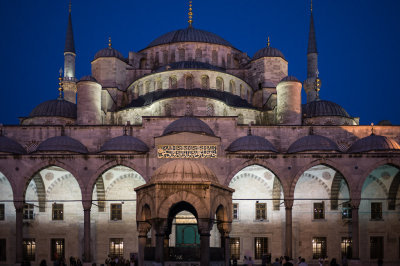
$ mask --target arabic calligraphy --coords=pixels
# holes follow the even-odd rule
[[[173,158],[217,158],[217,145],[158,145],[157,152],[158,158],[168,159]]]

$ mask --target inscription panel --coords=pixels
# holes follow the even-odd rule
[[[217,158],[217,145],[158,145],[157,154],[158,158],[168,159],[173,158]]]

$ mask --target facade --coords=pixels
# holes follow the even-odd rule
[[[359,126],[359,118],[351,116],[338,104],[319,98],[318,56],[313,17],[311,12],[307,57],[308,74],[303,82],[288,74],[288,63],[281,51],[268,45],[260,50],[251,58],[217,35],[191,26],[167,33],[157,38],[146,47],[125,57],[110,44],[96,53],[91,64],[93,73],[78,80],[75,75],[75,50],[70,9],[66,36],[64,74],[60,79],[60,98],[39,104],[27,117],[21,118],[20,125],[1,125],[0,130],[0,265],[12,265],[26,261],[38,266],[42,259],[52,261],[62,258],[77,257],[87,263],[104,263],[108,256],[136,257],[141,265],[151,265],[152,261],[175,265],[190,262],[194,265],[227,265],[228,258],[237,258],[241,264],[246,256],[261,264],[269,255],[273,258],[285,255],[294,258],[301,256],[311,263],[322,257],[341,259],[346,256],[352,265],[372,265],[382,258],[386,265],[398,265],[400,261],[399,191],[400,187],[400,127],[383,122],[375,126]],[[302,88],[307,94],[307,103],[300,102]]]

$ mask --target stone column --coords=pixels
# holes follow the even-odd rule
[[[163,263],[164,259],[164,242],[166,227],[165,229],[166,223],[166,219],[161,218],[157,218],[152,221],[152,225],[155,231],[156,238],[156,242],[155,257],[156,262]]]
[[[289,200],[285,199],[284,201],[285,207],[285,255],[290,257],[291,259],[292,257],[292,214],[293,200]]]
[[[25,201],[22,200],[18,201],[14,201],[14,204],[16,212],[16,241],[15,245],[16,263],[22,263],[23,261],[23,212],[24,202]]]
[[[148,223],[144,221],[138,221],[137,224],[137,229],[139,233],[138,236],[138,260],[139,266],[143,266],[144,264],[144,257],[146,242],[147,238],[147,234],[151,227],[152,226]]]
[[[224,255],[225,265],[229,266],[230,254],[230,249],[229,245],[230,243],[230,239],[229,234],[231,230],[231,225],[232,224],[223,222],[223,223],[218,224],[218,228],[221,236],[221,248],[223,249]]]
[[[210,262],[210,232],[212,225],[210,219],[198,219],[198,223],[200,238],[200,257],[201,255],[200,262],[200,266],[209,266]]]
[[[84,252],[83,261],[86,262],[90,262],[91,260],[91,217],[90,219],[91,211],[91,207],[92,203],[90,199],[86,201],[84,200],[82,201],[84,213]]]
[[[359,207],[360,201],[353,201],[351,202],[352,212],[352,254],[353,258],[351,259],[358,260],[359,258]]]

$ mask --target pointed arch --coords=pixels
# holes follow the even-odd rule
[[[396,203],[397,195],[399,190],[400,184],[400,170],[393,179],[389,189],[388,202],[388,209],[391,210],[395,210],[396,208]]]
[[[45,186],[43,180],[43,178],[40,173],[37,173],[33,178],[34,184],[35,182],[37,197],[38,195],[39,207],[39,212],[45,212],[46,200],[46,195]]]
[[[278,178],[276,176],[274,177],[273,188],[272,194],[273,200],[273,210],[277,211],[280,210],[280,202],[282,190],[282,185]]]
[[[341,185],[343,181],[346,182],[346,181],[343,176],[340,172],[336,172],[331,185],[331,197],[330,195],[331,203],[331,210],[337,210],[339,205],[338,201]]]
[[[104,212],[105,208],[105,191],[104,182],[103,178],[99,177],[96,181],[96,190],[97,196],[98,202],[97,200],[98,210],[100,212]]]

